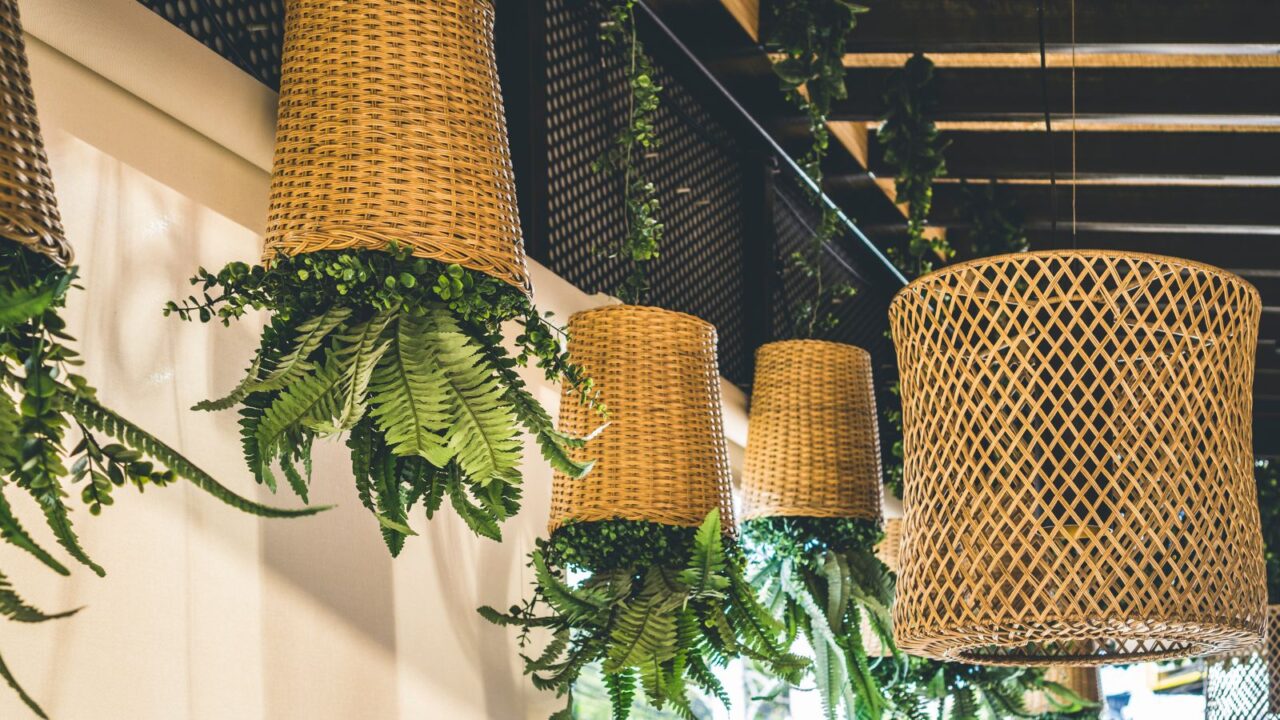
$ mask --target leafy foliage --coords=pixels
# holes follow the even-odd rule
[[[1255,475],[1258,492],[1258,503],[1261,515],[1261,523],[1263,538],[1269,604],[1280,604],[1280,463],[1268,460],[1260,460],[1255,463]]]
[[[886,114],[877,138],[883,149],[885,162],[896,169],[895,188],[897,202],[908,204],[907,240],[905,246],[890,247],[889,256],[909,278],[932,270],[934,258],[949,259],[954,253],[944,236],[926,237],[925,230],[932,203],[932,190],[935,179],[946,174],[944,154],[947,144],[941,137],[932,118],[936,110],[932,87],[935,66],[923,54],[917,53],[906,62],[902,71],[896,75],[885,94]]]
[[[442,506],[444,497],[477,535],[500,540],[500,523],[519,510],[521,427],[533,434],[549,463],[575,478],[590,470],[569,455],[581,441],[556,432],[550,418],[528,391],[514,368],[534,360],[553,382],[563,379],[581,390],[581,400],[589,402],[590,384],[562,350],[557,329],[535,311],[524,293],[501,280],[454,265],[411,256],[407,250],[392,247],[387,251],[360,250],[326,251],[276,259],[270,269],[233,262],[214,275],[202,268],[192,282],[201,289],[182,303],[170,303],[165,311],[186,320],[231,322],[254,308],[273,313],[245,379],[226,397],[198,404],[196,409],[219,410],[239,405],[245,458],[258,481],[275,491],[277,467],[296,494],[307,502],[311,471],[310,450],[315,439],[346,433],[359,497],[375,518],[392,555],[398,554],[411,531],[407,514],[421,501],[428,519]],[[514,357],[504,348],[500,325],[508,320],[522,324]]]
[[[605,19],[601,24],[600,38],[606,45],[616,48],[622,54],[629,91],[626,125],[615,135],[611,147],[592,164],[595,172],[606,172],[617,176],[622,184],[624,198],[625,222],[623,240],[611,252],[630,263],[630,272],[617,292],[624,303],[641,304],[650,289],[645,264],[658,257],[665,226],[656,217],[660,207],[655,184],[644,175],[639,166],[642,157],[660,145],[656,132],[655,116],[660,106],[662,87],[656,83],[654,66],[636,32],[634,0],[603,0]]]
[[[678,717],[693,718],[688,692],[690,685],[723,700],[725,692],[711,670],[738,656],[758,661],[779,677],[797,681],[807,662],[787,652],[778,639],[781,629],[759,603],[743,574],[745,561],[737,547],[723,536],[718,511],[713,510],[697,530],[628,521],[581,523],[561,527],[530,556],[538,584],[532,599],[503,613],[486,606],[479,611],[490,622],[522,627],[521,646],[526,647],[532,628],[545,628],[553,638],[537,656],[524,656],[526,670],[536,686],[569,697],[565,716],[572,715],[572,686],[585,666],[601,660],[616,720],[626,720],[636,689],[657,709],[670,708]],[[587,575],[581,582],[568,579],[574,573]]]
[[[894,708],[881,683],[892,684],[905,668],[905,659],[894,650],[890,610],[895,585],[891,574],[873,553],[881,532],[872,522],[841,518],[777,517],[750,520],[743,527],[755,566],[752,584],[759,592],[763,602],[785,626],[791,640],[802,634],[814,653],[813,676],[827,720],[837,720],[843,707],[846,718],[891,718]],[[868,659],[863,637],[864,621],[883,646],[891,650],[891,659]],[[882,681],[872,669],[882,664],[893,668]]]
[[[798,163],[819,189],[823,178],[822,164],[831,145],[827,122],[833,102],[847,97],[843,59],[846,38],[856,25],[857,15],[868,9],[846,0],[780,0],[768,4],[770,42],[779,52],[772,65],[786,99],[806,114],[811,140],[810,148]],[[839,214],[817,191],[810,189],[811,199],[821,210],[821,219],[808,243],[788,257],[786,270],[811,281],[815,288],[814,297],[793,308],[792,333],[795,337],[818,337],[834,328],[836,322],[835,307],[854,294],[855,288],[847,282],[832,282],[823,275],[823,260],[828,244],[834,240],[840,226]]]
[[[1097,717],[1097,709],[1062,685],[1045,680],[1044,669],[955,664],[910,657],[908,671],[905,676],[894,688],[894,696],[898,702],[898,716],[911,719],[938,718],[945,720],[1013,720],[1019,718],[1076,718]],[[1044,714],[1033,713],[1027,708],[1026,697],[1032,692],[1043,693],[1054,709]]]
[[[39,506],[57,542],[68,555],[100,576],[106,571],[89,557],[75,532],[68,498],[74,488],[93,516],[114,504],[116,490],[129,484],[141,491],[150,486],[163,487],[183,478],[236,508],[268,517],[288,517],[313,514],[323,508],[288,511],[264,506],[236,495],[169,446],[101,404],[88,380],[73,371],[82,363],[61,316],[69,290],[75,286],[76,268],[65,269],[15,242],[0,239],[0,438],[0,538],[25,551],[59,575],[69,575],[69,569],[35,541],[13,511],[5,491],[16,489],[29,495]],[[47,614],[25,604],[0,573],[0,612],[14,622],[37,622],[64,617],[70,613]],[[33,712],[43,717],[43,711],[22,690],[9,668],[0,661],[0,675],[17,691]]]
[[[1005,196],[995,179],[983,184],[973,184],[961,179],[961,186],[968,226],[966,251],[970,257],[984,257],[998,254],[1027,251],[1029,245],[1021,211],[1013,200]]]

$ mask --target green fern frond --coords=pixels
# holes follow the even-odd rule
[[[636,677],[631,669],[623,669],[617,672],[604,674],[604,681],[612,709],[612,720],[628,720],[631,707],[634,701],[636,686]]]
[[[604,667],[605,672],[618,672],[627,667],[639,668],[643,679],[646,669],[652,670],[651,665],[667,661],[675,656],[677,642],[675,610],[686,598],[670,592],[657,569],[652,567],[646,575],[641,591],[633,600],[624,604],[622,611],[617,615],[610,635],[611,645]]]
[[[79,608],[59,613],[48,614],[28,604],[17,594],[8,578],[0,572],[0,614],[16,622],[31,623],[38,623],[68,617],[78,612]]]
[[[46,523],[53,533],[57,541],[71,557],[92,570],[99,578],[106,575],[105,569],[93,561],[83,549],[71,523],[68,509],[62,499],[63,494],[56,482],[39,488],[33,487],[29,491],[40,507],[46,519]]]
[[[0,538],[21,549],[26,551],[41,561],[45,565],[59,574],[65,576],[70,574],[68,568],[37,544],[21,524],[0,487]]]
[[[611,604],[599,592],[584,588],[576,589],[570,587],[552,573],[540,551],[535,551],[531,556],[539,592],[548,605],[572,624],[598,624],[602,616],[607,616],[611,609]]]
[[[332,506],[324,506],[294,509],[282,509],[264,505],[244,498],[219,483],[211,476],[169,446],[96,401],[67,393],[69,412],[88,428],[104,433],[146,454],[188,481],[228,505],[244,512],[268,518],[287,518],[307,516],[328,510]]]
[[[449,427],[448,402],[442,389],[444,382],[443,372],[432,359],[427,347],[430,341],[427,336],[428,326],[422,319],[402,315],[396,322],[395,342],[375,369],[371,381],[371,415],[385,436],[387,444],[396,455],[418,455],[440,468],[452,459],[452,452],[444,445],[443,432]]]
[[[334,351],[343,370],[338,405],[338,412],[330,432],[350,430],[365,415],[368,391],[374,370],[391,345],[391,340],[385,337],[388,326],[395,317],[394,313],[383,312],[376,315],[368,321],[337,337]]]
[[[712,509],[695,534],[689,566],[680,572],[679,579],[688,589],[690,598],[697,599],[707,596],[720,597],[729,586],[729,580],[723,576],[725,569],[725,559],[721,531],[721,523],[718,509]]]
[[[70,282],[71,274],[63,274],[64,281],[53,284],[39,284],[17,288],[8,291],[0,290],[0,328],[8,328],[17,326],[41,315],[63,294]]]
[[[12,673],[5,662],[0,656],[0,675],[7,683],[18,695],[25,705],[36,715],[44,720],[48,720],[48,716],[34,699],[28,695]]]
[[[289,450],[289,442],[304,424],[315,421],[327,415],[331,417],[335,406],[334,397],[341,378],[339,369],[335,362],[327,362],[320,370],[295,381],[287,389],[280,393],[265,411],[258,425],[256,437],[259,451],[264,460],[281,456]]]
[[[379,520],[384,540],[392,556],[397,557],[403,548],[406,535],[413,534],[411,530],[407,533],[398,528],[407,529],[407,519],[402,492],[398,482],[399,478],[396,468],[396,457],[388,452],[379,452],[373,457],[371,467],[371,483],[376,501],[377,511],[375,515]]]
[[[251,394],[250,388],[258,381],[261,372],[262,356],[259,352],[254,357],[243,378],[231,392],[222,398],[202,401],[191,407],[193,411],[220,411],[229,409],[241,402]]]
[[[450,462],[446,468],[446,485],[445,490],[449,496],[453,508],[473,532],[496,541],[501,541],[501,529],[495,512],[487,507],[473,504],[467,494],[467,487],[463,484],[460,470],[456,462]]]

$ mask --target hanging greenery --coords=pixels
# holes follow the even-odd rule
[[[1097,709],[1064,685],[1046,680],[1043,669],[956,664],[911,657],[906,679],[891,686],[890,695],[895,704],[895,717],[910,720],[1012,720],[1022,718],[1035,718],[1039,720],[1097,717]],[[1026,699],[1029,693],[1041,693],[1054,710],[1044,714],[1032,713],[1027,706]]]
[[[69,556],[101,577],[106,570],[91,559],[75,533],[69,497],[75,492],[93,516],[115,503],[117,489],[130,485],[142,493],[148,486],[163,487],[183,478],[235,508],[264,517],[298,517],[322,511],[321,507],[294,510],[275,509],[238,496],[169,446],[101,404],[89,382],[73,370],[82,363],[61,316],[68,292],[75,286],[76,267],[65,268],[21,244],[5,239],[0,242],[0,409],[0,538],[27,552],[59,575],[70,575],[68,567],[39,544],[18,519],[4,490],[16,489],[29,495],[40,508],[54,537]],[[0,572],[0,614],[16,622],[39,622],[69,616],[76,611],[47,614],[25,603],[4,574]],[[38,716],[46,716],[0,660],[0,674]]]
[[[650,288],[646,270],[648,262],[658,257],[665,226],[657,218],[660,207],[655,184],[644,175],[640,167],[641,158],[661,144],[656,133],[656,114],[659,107],[662,89],[655,81],[655,70],[636,31],[634,0],[611,0],[605,9],[605,20],[601,24],[600,38],[606,45],[619,49],[622,56],[629,90],[626,124],[613,139],[612,145],[593,165],[594,171],[611,173],[619,178],[623,189],[625,221],[622,241],[611,252],[629,263],[629,273],[616,293],[624,303],[643,304]]]
[[[568,457],[579,441],[557,432],[548,414],[528,391],[514,368],[534,360],[549,380],[570,383],[586,402],[590,384],[567,358],[554,326],[538,314],[523,291],[490,275],[423,258],[393,246],[387,250],[320,251],[276,258],[269,268],[232,262],[215,275],[202,268],[192,282],[200,292],[165,309],[183,319],[229,323],[252,309],[273,313],[245,379],[225,397],[196,405],[198,410],[221,410],[239,406],[244,455],[257,481],[276,490],[275,463],[295,494],[308,501],[313,440],[346,433],[359,499],[377,519],[390,553],[397,556],[409,534],[408,514],[421,501],[428,519],[447,501],[477,535],[500,540],[500,523],[519,510],[521,427],[534,436],[547,460],[559,471],[579,477],[590,469]],[[501,325],[509,320],[521,324],[514,357],[502,345]]]
[[[1261,516],[1269,604],[1280,604],[1280,463],[1262,458],[1255,463],[1255,474],[1258,491],[1258,504]]]
[[[847,97],[843,59],[846,37],[856,27],[857,15],[867,11],[866,7],[843,0],[779,0],[768,4],[769,43],[777,50],[772,66],[787,100],[806,114],[811,141],[809,150],[798,162],[818,189],[823,181],[822,164],[831,145],[827,122],[833,103]],[[788,256],[786,270],[812,283],[815,289],[811,298],[802,301],[792,308],[792,336],[799,338],[815,338],[831,331],[837,323],[835,311],[841,302],[856,292],[851,284],[823,277],[823,259],[827,246],[836,236],[840,227],[840,215],[819,193],[810,189],[811,198],[820,211],[820,219],[808,243]]]
[[[968,256],[977,258],[1006,253],[1027,251],[1029,245],[1022,213],[1015,201],[1004,193],[999,184],[993,179],[986,183],[970,183],[961,179],[961,193],[967,218],[966,251]]]
[[[533,599],[504,613],[485,606],[479,612],[492,623],[521,626],[520,647],[529,645],[534,627],[549,631],[551,639],[538,654],[525,656],[525,669],[536,687],[567,697],[567,707],[552,720],[573,720],[572,685],[586,665],[601,661],[615,720],[625,720],[638,693],[657,709],[670,708],[678,717],[693,718],[688,696],[692,686],[728,705],[728,695],[713,671],[735,656],[762,662],[775,676],[797,682],[808,661],[787,653],[777,637],[782,631],[759,603],[744,575],[745,560],[733,541],[724,538],[718,510],[712,510],[699,528],[674,527],[650,522],[621,520],[570,523],[557,528],[531,556],[537,587]]]
[[[782,620],[790,642],[802,635],[813,652],[813,678],[827,719],[836,720],[842,707],[846,718],[891,718],[894,709],[882,686],[895,684],[906,660],[894,649],[890,608],[892,604],[894,579],[872,550],[882,534],[873,522],[844,518],[770,517],[745,521],[743,529],[758,566],[751,583],[760,591],[763,604]],[[866,626],[893,657],[868,659],[863,633]],[[894,668],[877,676],[874,667]]]
[[[889,248],[889,256],[904,274],[913,277],[931,271],[935,259],[947,260],[955,254],[943,235],[929,236],[925,231],[932,204],[932,192],[934,181],[946,173],[944,154],[947,144],[941,137],[932,118],[936,111],[936,99],[933,93],[934,65],[923,54],[917,53],[906,62],[902,71],[895,76],[884,97],[886,111],[877,139],[883,149],[885,162],[896,169],[895,184],[896,201],[907,205],[907,239],[905,245]]]

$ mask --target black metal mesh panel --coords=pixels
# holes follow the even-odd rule
[[[268,86],[278,89],[283,32],[284,0],[138,0],[142,4],[163,17]]]
[[[743,338],[743,169],[734,138],[704,110],[700,103],[659,64],[655,78],[664,89],[656,128],[662,144],[641,161],[641,168],[657,187],[665,233],[660,257],[650,265],[651,304],[696,315],[718,326],[722,374],[742,384],[749,370]],[[592,163],[605,152],[626,119],[629,93],[621,58],[598,40],[600,16],[591,4],[575,0],[547,0],[547,49],[549,169],[548,262],[551,269],[588,292],[612,292],[627,273],[627,265],[609,254],[624,234],[623,183],[617,176],[592,171]]]

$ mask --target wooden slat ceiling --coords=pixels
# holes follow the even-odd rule
[[[1076,0],[1076,60],[1075,209],[1078,247],[1124,249],[1180,256],[1235,270],[1259,288],[1265,305],[1256,384],[1255,443],[1260,454],[1280,455],[1280,167],[1280,3],[1263,0]],[[875,139],[887,81],[913,51],[925,52],[937,64],[938,124],[948,142],[948,177],[936,186],[932,222],[959,245],[965,234],[959,180],[1000,180],[1025,214],[1034,249],[1071,247],[1072,183],[1070,0],[1047,0],[1048,100],[1055,131],[1050,139],[1044,130],[1036,3],[1025,0],[865,0],[872,7],[849,37],[845,66],[849,97],[835,108],[837,136],[861,137],[852,154],[839,147],[828,165],[827,189],[872,238],[886,241],[904,232],[903,219],[875,203],[876,180],[893,176]],[[776,119],[777,133],[795,147],[804,142],[803,118]],[[1053,205],[1048,184],[1050,151],[1058,174],[1057,233],[1051,233]]]

